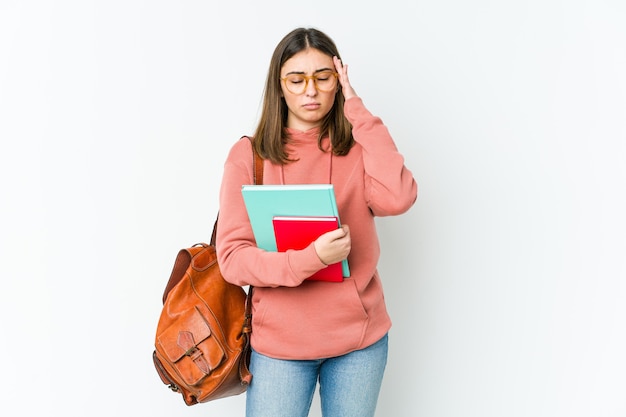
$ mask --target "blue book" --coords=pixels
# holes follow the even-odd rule
[[[333,184],[290,184],[288,185],[242,185],[242,193],[256,242],[258,247],[267,251],[277,251],[273,220],[277,216],[330,216],[339,218]],[[342,265],[343,277],[349,277],[350,273],[347,260],[343,260]]]

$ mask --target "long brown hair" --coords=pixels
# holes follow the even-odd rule
[[[264,158],[278,164],[286,164],[290,161],[284,147],[288,137],[286,126],[288,111],[287,105],[281,93],[280,76],[281,69],[285,62],[296,54],[309,48],[316,49],[331,57],[340,56],[333,40],[321,31],[311,28],[298,28],[286,35],[279,43],[275,49],[271,59],[264,92],[261,116],[254,135],[253,143],[258,153]],[[322,151],[322,139],[328,135],[331,140],[331,147],[334,155],[346,155],[354,144],[354,139],[352,135],[352,126],[344,116],[344,97],[339,83],[339,90],[335,96],[333,107],[322,121],[318,139],[318,146]]]

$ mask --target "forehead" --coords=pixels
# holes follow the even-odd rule
[[[312,74],[321,69],[333,69],[334,66],[332,57],[316,49],[310,48],[299,52],[286,61],[281,68],[281,73],[298,72],[302,72],[308,74]]]

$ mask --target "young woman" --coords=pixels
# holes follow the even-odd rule
[[[391,322],[386,309],[381,280],[376,269],[380,250],[373,216],[399,215],[409,209],[417,198],[417,185],[382,121],[369,112],[350,84],[347,65],[343,64],[334,42],[326,34],[314,29],[299,28],[286,35],[276,47],[270,63],[260,121],[251,142],[244,138],[235,143],[226,159],[221,189],[217,242],[218,256],[224,278],[235,285],[253,285],[253,320],[251,369],[253,380],[247,392],[247,417],[307,417],[318,379],[322,410],[324,417],[365,417],[374,415],[387,358],[387,335]],[[305,249],[282,252],[266,252],[256,247],[241,192],[241,185],[253,183],[252,147],[264,158],[264,184],[333,183],[342,227],[324,234]],[[340,283],[306,280],[316,271],[347,258],[351,275]]]

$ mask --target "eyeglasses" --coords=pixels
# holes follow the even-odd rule
[[[337,82],[338,73],[330,71],[323,71],[311,76],[307,76],[302,74],[290,74],[281,79],[285,84],[286,89],[293,94],[299,95],[304,93],[307,89],[309,80],[313,80],[316,89],[321,92],[329,92],[335,89]]]

